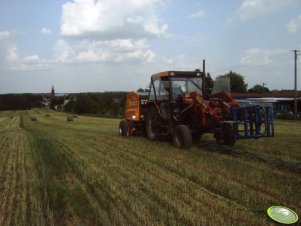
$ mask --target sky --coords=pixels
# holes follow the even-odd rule
[[[244,76],[249,89],[258,84],[263,84],[270,89],[294,89],[294,49],[301,50],[301,0],[185,0],[51,0],[46,1],[36,0],[0,0],[0,93],[45,93],[50,92],[52,84],[58,93],[119,91],[133,91],[139,88],[146,88],[152,74],[162,71],[173,70],[194,70],[202,67],[202,60],[206,59],[206,70],[214,78],[231,70]],[[301,90],[301,55],[297,60],[298,71],[298,89]]]

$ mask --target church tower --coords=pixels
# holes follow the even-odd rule
[[[54,86],[52,84],[51,93],[51,98],[54,98],[55,97],[55,93]]]

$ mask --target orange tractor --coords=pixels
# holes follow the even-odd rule
[[[274,136],[273,116],[271,107],[264,107],[256,105],[242,107],[233,99],[227,93],[223,92],[207,95],[207,91],[205,81],[205,73],[198,70],[193,71],[167,71],[152,75],[149,92],[145,93],[137,92],[133,92],[128,94],[126,102],[125,118],[120,122],[119,127],[120,135],[125,136],[145,135],[151,140],[156,140],[162,137],[170,137],[176,147],[183,148],[190,148],[194,140],[199,140],[203,133],[212,133],[218,144],[233,146],[237,139],[268,137]]]

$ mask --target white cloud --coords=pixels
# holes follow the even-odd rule
[[[239,17],[241,20],[245,20],[259,16],[270,12],[275,10],[279,8],[285,4],[283,0],[245,0],[240,7],[238,11]]]
[[[246,51],[246,56],[244,56],[241,60],[241,64],[245,65],[258,66],[263,65],[267,65],[273,62],[274,62],[275,58],[279,57],[282,54],[287,52],[287,50],[278,49],[274,49],[270,50],[257,48],[251,48],[247,50]]]
[[[6,54],[6,58],[7,62],[5,70],[6,69],[12,71],[28,71],[45,70],[49,68],[49,63],[47,60],[43,60],[37,55],[31,55],[22,57],[22,56],[19,52],[17,47],[12,47],[7,49]]]
[[[166,60],[167,64],[173,64],[174,62],[174,60],[172,59],[168,59]]]
[[[54,48],[54,54],[55,60],[59,62],[66,63],[71,62],[75,55],[75,51],[73,49],[67,42],[63,40],[59,40],[56,44]]]
[[[26,56],[23,58],[24,62],[29,63],[35,63],[39,62],[40,59],[38,55],[29,55],[31,56]]]
[[[83,52],[78,53],[77,59],[81,62],[101,62],[105,61],[110,58],[110,53],[98,53],[92,50],[88,50]]]
[[[287,24],[287,28],[289,32],[293,33],[298,31],[301,30],[301,15],[300,13],[297,17],[292,20]]]
[[[3,39],[8,38],[10,36],[10,32],[8,31],[0,31],[0,40]]]
[[[162,68],[159,70],[163,71],[168,69],[175,70],[182,70],[187,71],[195,69],[199,64],[198,59],[193,59],[189,56],[185,54],[178,54],[180,55],[176,55],[168,57],[169,58],[163,57],[159,57],[158,55],[157,59],[156,64],[160,66]]]
[[[6,59],[9,61],[17,61],[19,59],[19,55],[17,47],[12,47],[8,49],[7,48],[6,55]]]
[[[205,17],[206,13],[204,10],[200,10],[197,12],[189,15],[189,18],[200,18]]]
[[[44,28],[41,29],[41,33],[42,35],[46,35],[47,36],[52,34],[52,31],[49,29],[44,27]]]
[[[13,71],[41,71],[48,70],[49,68],[49,64],[45,63],[38,63],[32,64],[24,63],[20,63],[18,64],[12,64],[8,69],[8,70]]]
[[[137,62],[141,63],[146,62],[150,62],[155,58],[155,54],[149,47],[145,39],[136,40],[130,39],[114,39],[116,40],[104,41],[83,41],[72,46],[63,40],[59,40],[56,45],[54,49],[55,57],[55,62],[66,63],[91,63],[95,62],[102,63],[112,63],[116,62],[123,63]]]
[[[116,40],[102,41],[82,41],[71,44],[64,40],[58,40],[53,50],[53,58],[49,59],[42,59],[36,54],[22,56],[15,46],[7,49],[6,54],[6,70],[23,71],[29,71],[50,69],[52,65],[59,63],[62,64],[70,64],[70,65],[87,63],[108,64],[120,63],[129,64],[135,63],[139,64],[150,63],[154,61],[156,55],[150,48],[146,39],[141,39],[137,40],[131,39],[114,39]]]
[[[161,24],[157,14],[155,12],[155,8],[159,1],[157,0],[126,0],[128,1],[120,0],[73,0],[72,2],[68,2],[63,5],[63,11],[61,21],[61,34],[65,36],[90,37],[103,37],[111,39],[118,38],[147,37],[161,37],[165,35],[168,28],[168,24]]]
[[[244,2],[240,5],[239,9],[235,12],[234,16],[230,18],[225,23],[230,24],[238,20],[241,21],[245,21],[259,17],[270,13],[278,10],[289,4],[290,4],[296,0],[244,0]]]

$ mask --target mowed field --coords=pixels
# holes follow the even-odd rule
[[[123,138],[118,135],[119,120],[79,116],[72,122],[67,122],[67,114],[43,110],[30,110],[32,111],[0,112],[0,225],[146,225],[278,225],[266,216],[266,209],[272,205],[284,205],[294,210],[301,216],[301,122],[287,121],[275,121],[276,137],[272,138],[238,141],[235,147],[218,146],[209,135],[204,136],[202,141],[194,145],[191,150],[182,150],[174,148],[168,141],[151,142],[142,137]],[[38,121],[32,121],[30,117],[36,117]]]

